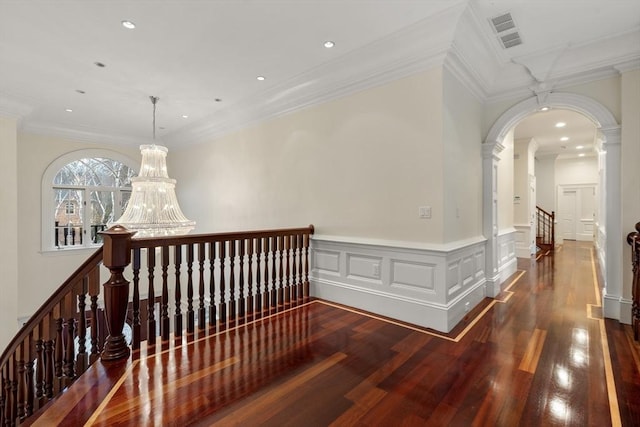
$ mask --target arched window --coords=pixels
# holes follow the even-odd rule
[[[124,210],[131,194],[131,178],[137,174],[130,161],[115,153],[104,150],[81,150],[63,156],[52,163],[47,170],[43,178],[43,250],[85,248],[102,244],[102,238],[99,232],[105,230],[107,225],[118,219]]]

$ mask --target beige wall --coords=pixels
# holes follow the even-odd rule
[[[198,221],[197,232],[308,225],[314,223],[317,234],[386,240],[443,243],[443,207],[442,69],[435,69],[419,74],[281,117],[204,144],[170,152],[168,157],[169,171],[178,181],[177,191],[185,216]],[[418,206],[432,206],[432,219],[419,219]]]
[[[0,299],[0,321],[2,325],[0,329],[0,349],[4,348],[14,336],[17,329],[17,307],[19,274],[17,266],[18,262],[17,246],[20,233],[16,225],[18,221],[18,183],[17,150],[18,144],[16,130],[16,119],[0,118],[0,149],[3,153],[0,157],[0,199],[3,205],[0,211],[0,233],[2,237],[2,245],[0,245],[0,271],[2,287],[1,286],[2,295]]]
[[[131,158],[135,163],[139,163],[140,156],[137,147],[131,148],[86,143],[36,135],[18,134],[18,208],[20,213],[17,222],[20,233],[18,247],[19,290],[18,295],[18,316],[31,315],[95,249],[48,252],[41,252],[41,191],[43,174],[51,162],[60,156],[79,149],[96,148],[107,149],[118,152]]]
[[[514,223],[514,152],[514,131],[512,128],[505,136],[503,141],[504,149],[499,155],[500,160],[497,165],[498,171],[498,183],[497,181],[498,195],[497,207],[498,213],[498,225],[499,233],[513,229]]]
[[[481,152],[482,112],[482,105],[452,74],[445,70],[443,78],[444,99],[443,108],[444,181],[444,242],[452,242],[482,235],[482,178],[482,156]]]
[[[629,254],[629,247],[626,243],[626,234],[635,230],[634,225],[640,221],[640,70],[636,69],[622,74],[621,83],[621,109],[622,127],[621,131],[622,169],[622,225],[624,245],[623,254]],[[626,257],[623,266],[623,297],[630,299],[632,295],[631,288],[632,275],[631,270],[630,257]]]

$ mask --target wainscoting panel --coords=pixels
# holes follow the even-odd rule
[[[311,295],[331,301],[351,306],[389,317],[446,332],[450,331],[464,316],[471,309],[485,297],[485,239],[480,237],[466,241],[443,245],[401,245],[395,242],[351,240],[317,235],[312,238]]]

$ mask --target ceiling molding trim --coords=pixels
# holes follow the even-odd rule
[[[150,143],[149,139],[105,133],[75,129],[44,123],[29,123],[23,125],[20,129],[22,133],[29,133],[37,135],[58,137],[64,139],[83,142],[103,144],[133,146]]]
[[[445,60],[444,65],[445,69],[455,76],[460,83],[481,103],[484,103],[487,97],[487,94],[483,85],[479,82],[480,78],[472,67],[471,67],[459,56],[454,48],[450,51]]]
[[[638,58],[619,64],[615,65],[614,67],[618,72],[623,73],[640,69],[640,58]]]
[[[25,103],[9,98],[6,94],[0,94],[0,116],[19,120],[27,116],[33,112],[33,108]]]

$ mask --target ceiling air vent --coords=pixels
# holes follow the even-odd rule
[[[503,47],[506,49],[522,44],[522,41],[518,32],[514,32],[505,35],[499,36],[499,38],[501,42]]]
[[[516,27],[512,17],[510,13],[506,13],[499,16],[490,19],[494,30],[497,34],[508,30],[514,29]]]

